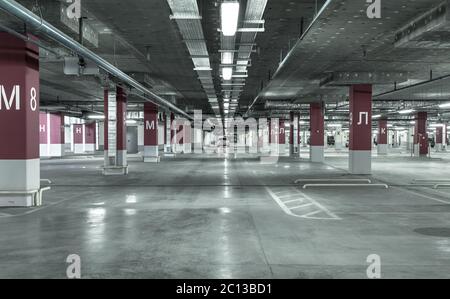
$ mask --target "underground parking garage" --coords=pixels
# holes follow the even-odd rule
[[[168,0],[92,1],[0,0],[0,279],[99,279],[120,278],[173,279],[178,282],[172,294],[270,294],[274,291],[271,279],[401,279],[450,278],[450,70],[449,47],[450,2],[439,0],[350,0],[346,1],[230,0]],[[253,280],[250,285],[228,284],[215,288],[207,283],[194,285],[188,279],[221,280]]]

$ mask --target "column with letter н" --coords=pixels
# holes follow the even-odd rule
[[[156,104],[150,103],[145,103],[144,106],[144,162],[151,162],[156,163],[160,162],[158,140],[158,108]]]
[[[6,33],[0,33],[0,146],[0,207],[27,207],[40,205],[40,165],[39,112],[39,49],[34,45]]]

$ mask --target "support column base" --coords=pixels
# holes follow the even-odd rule
[[[163,155],[166,157],[172,157],[172,158],[176,157],[176,153],[172,152],[167,152]]]
[[[415,144],[414,147],[414,156],[418,158],[428,157],[428,153],[420,153],[420,146],[419,144]]]
[[[40,159],[32,159],[28,160],[0,160],[0,207],[30,207],[38,204],[36,202],[37,194],[41,192],[40,185]]]
[[[88,153],[95,153],[95,144],[85,144],[85,152]]]
[[[128,166],[127,159],[127,151],[125,150],[117,150],[116,155],[118,156],[116,157],[117,165],[115,166],[120,167],[126,167]]]
[[[63,144],[49,144],[51,145],[44,144],[40,144],[40,156],[43,157],[63,157],[65,153],[65,145]]]
[[[85,152],[85,148],[83,144],[74,144],[74,154],[84,154]]]
[[[144,146],[144,150],[143,159],[145,163],[158,163],[160,162],[159,151],[159,146]]]
[[[386,144],[378,144],[377,147],[377,154],[380,155],[387,155],[388,153],[388,145]]]
[[[128,175],[128,166],[109,166],[103,168],[103,175],[108,176]]]
[[[292,158],[298,158],[299,156],[299,148],[298,148],[293,145],[289,145],[289,156]]]
[[[157,157],[144,157],[144,163],[160,163],[160,159],[161,160],[159,156]]]
[[[278,147],[278,151],[280,155],[285,155],[286,153],[286,144],[279,144]]]
[[[32,207],[34,206],[33,201],[34,203],[34,196],[32,193],[28,194],[14,194],[12,193],[8,195],[6,194],[0,194],[0,207]],[[0,191],[1,192],[7,192],[5,191]]]
[[[313,163],[322,163],[325,161],[324,156],[324,147],[322,146],[311,146],[310,149],[310,161]]]
[[[371,151],[354,151],[350,150],[349,155],[349,171],[351,174],[360,175],[369,175],[372,173],[371,160],[372,159],[371,155],[372,155]]]

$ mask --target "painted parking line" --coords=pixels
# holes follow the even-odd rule
[[[342,219],[330,211],[325,207],[318,202],[301,191],[295,188],[291,187],[266,187],[266,190],[272,198],[280,207],[286,214],[294,217],[306,219],[321,220],[340,220]],[[289,200],[285,200],[286,196],[279,196],[282,194],[284,195],[288,193]]]

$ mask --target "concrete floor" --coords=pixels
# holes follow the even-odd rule
[[[376,188],[354,188],[302,189],[292,183],[298,178],[347,178],[347,154],[328,151],[327,164],[312,164],[307,161],[282,158],[276,165],[262,165],[257,158],[245,156],[227,160],[210,157],[189,156],[163,159],[160,164],[145,164],[131,157],[129,177],[102,177],[100,167],[103,161],[98,158],[42,161],[42,177],[53,181],[52,190],[45,194],[45,206],[33,209],[0,209],[0,278],[65,278],[66,256],[77,253],[81,258],[83,278],[366,278],[367,256],[376,253],[382,258],[382,278],[450,278],[450,193],[448,189],[434,190],[427,185],[411,185],[413,179],[450,178],[450,154],[433,154],[433,160],[417,160],[400,151],[388,157],[374,157],[372,181],[395,185],[388,190]],[[301,203],[304,207],[283,209],[276,199],[284,202]]]

